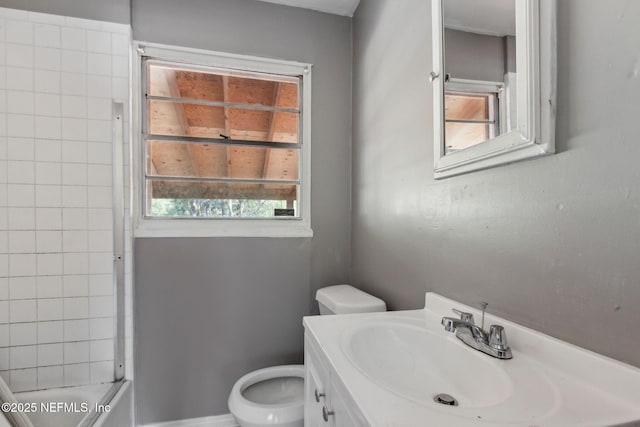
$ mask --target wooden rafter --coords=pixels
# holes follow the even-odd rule
[[[272,111],[266,141],[272,141],[274,136],[276,125],[276,111]],[[265,153],[262,176],[265,178],[267,178],[268,171],[271,158],[271,148],[266,148]],[[275,82],[273,101],[272,105],[277,107],[279,102],[281,93],[281,86],[280,82]]]
[[[154,186],[152,182],[148,182],[146,186],[146,190],[147,198],[146,196],[147,203],[150,203],[153,198]],[[149,158],[149,163],[150,171],[152,175],[158,175],[158,171],[152,155],[151,151],[150,149]],[[147,209],[150,209],[150,206],[147,206]]]
[[[236,199],[240,198],[270,200],[296,200],[296,190],[295,186],[289,185],[279,188],[265,189],[258,186],[236,187],[231,187],[225,184],[217,183],[198,183],[196,184],[188,182],[168,183],[160,181],[155,181],[153,185],[156,192],[162,195],[163,198],[186,198]]]
[[[171,97],[177,98],[181,97],[180,89],[177,83],[177,74],[175,70],[169,69],[165,69],[164,74],[168,90]],[[190,136],[190,128],[184,108],[184,104],[175,102],[172,104],[175,110],[176,115],[181,130],[185,136]],[[186,146],[188,152],[193,172],[196,177],[201,176],[197,153],[195,153],[195,147],[191,145]]]
[[[230,117],[230,111],[228,107],[224,107],[224,118],[225,136],[229,137],[231,136]],[[229,77],[225,75],[222,76],[223,96],[223,102],[229,102]],[[232,177],[232,165],[231,156],[232,154],[230,145],[226,149],[227,177]]]
[[[149,100],[149,134],[166,135],[180,141],[181,137],[205,137],[215,139],[224,134],[232,139],[287,142],[296,140],[296,131],[292,125],[293,115],[257,109],[235,109],[233,103],[248,105],[296,106],[293,97],[295,91],[290,84],[272,81],[264,82],[231,76],[216,75],[158,66],[150,74],[150,94],[168,99]],[[159,138],[150,145],[148,153],[150,173],[156,176],[233,178],[252,179],[297,179],[297,168],[291,158],[297,154],[296,149],[288,150],[267,147],[260,149],[232,144],[182,144]],[[296,187],[289,184],[270,183],[266,184],[192,182],[188,184],[177,180],[164,181],[154,180],[151,187],[154,198],[248,198],[253,199],[296,200]],[[195,103],[176,102],[171,99],[218,100],[230,105],[212,107]]]

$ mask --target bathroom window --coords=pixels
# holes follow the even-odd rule
[[[309,146],[308,117],[310,70],[309,65],[229,55],[189,51],[180,53],[156,47],[139,48],[140,80],[140,140],[139,183],[141,196],[138,235],[146,235],[145,230],[170,230],[170,235],[198,234],[209,228],[212,235],[289,235],[293,229],[309,235]]]
[[[444,113],[445,129],[445,154],[459,151],[495,138],[501,134],[501,128],[503,124],[501,118],[505,113],[501,111],[502,106],[501,101],[504,90],[503,86],[499,83],[464,80],[458,80],[445,83],[445,109]]]

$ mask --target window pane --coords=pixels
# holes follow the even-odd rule
[[[148,133],[156,135],[182,136],[273,142],[298,143],[298,113],[290,113],[248,109],[217,107],[204,105],[155,100],[148,100]]]
[[[147,141],[147,175],[156,176],[220,178],[258,179],[277,180],[298,180],[298,149],[253,147],[218,144],[199,144],[161,141]]]
[[[170,66],[160,65],[148,63],[147,86],[147,91],[148,95],[177,98],[184,98],[220,102],[224,102],[224,93],[222,76],[210,73],[191,71]]]
[[[154,96],[158,96],[250,105],[258,105],[283,108],[298,108],[298,79],[294,77],[285,77],[259,73],[225,72],[206,71],[198,67],[189,67],[181,64],[169,65],[164,65],[148,62],[148,81],[147,94]]]
[[[445,152],[449,153],[461,150],[481,143],[489,139],[489,127],[492,125],[481,123],[445,123]]]
[[[297,201],[299,197],[299,157],[301,148],[291,145],[301,143],[299,102],[302,76],[285,76],[148,59],[144,61],[146,104],[143,133],[145,137],[145,195],[147,199],[145,216],[197,217],[242,217],[253,218],[281,216],[299,216]],[[183,141],[188,138],[205,138],[213,140],[206,143]],[[232,141],[253,141],[262,143],[258,146],[239,144]],[[163,136],[153,140],[148,135]],[[223,105],[206,105],[216,102]]]
[[[445,120],[487,120],[489,117],[489,110],[488,95],[479,95],[459,94],[447,93],[445,96]]]
[[[242,104],[266,106],[284,108],[298,108],[298,84],[266,80],[237,77],[225,77],[227,81],[227,87],[228,93],[227,102]]]
[[[167,180],[163,181],[147,181],[150,204],[149,214],[153,216],[184,217],[209,217],[213,218],[236,217],[270,218],[278,216],[291,216],[298,217],[297,198],[298,186],[287,184],[272,184],[268,185],[235,183],[185,182]],[[293,212],[277,211],[275,209],[293,209]],[[292,213],[294,215],[282,215]]]

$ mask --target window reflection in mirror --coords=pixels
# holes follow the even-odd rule
[[[468,148],[492,139],[517,127],[516,96],[515,0],[443,0],[444,52],[446,78],[444,87],[445,155]]]

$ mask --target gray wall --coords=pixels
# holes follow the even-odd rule
[[[281,364],[302,362],[303,340],[301,318],[308,313],[310,239],[289,239],[281,241],[265,238],[256,239],[214,238],[136,239],[136,268],[135,309],[137,321],[135,379],[138,423],[143,424],[165,420],[182,419],[228,413],[226,402],[232,386],[238,378],[251,370]]]
[[[505,45],[505,40],[501,37],[484,35],[449,29],[445,29],[445,72],[451,74],[452,78],[500,82],[504,80],[506,52]]]
[[[0,0],[0,7],[19,9],[45,13],[89,19],[129,24],[130,22],[130,0],[23,0]]]
[[[640,341],[634,331],[640,327],[640,172],[638,165],[640,124],[640,2],[585,0],[558,1],[558,100],[557,141],[558,155],[436,181],[432,178],[432,90],[426,78],[431,67],[430,2],[419,0],[370,0],[361,2],[354,19],[354,90],[352,282],[387,300],[392,310],[422,307],[424,291],[433,291],[469,304],[489,301],[489,311],[598,352],[640,367]]]
[[[201,238],[191,239],[137,239],[135,246],[135,302],[137,347],[136,386],[138,422],[146,423],[227,413],[226,399],[235,380],[248,371],[279,363],[302,362],[303,339],[302,316],[313,311],[312,296],[317,287],[345,282],[349,278],[350,255],[351,19],[249,0],[133,0],[134,39],[147,41],[313,63],[312,136],[312,239]]]

